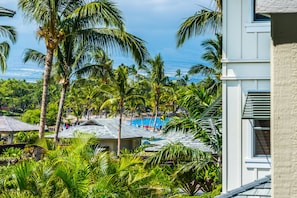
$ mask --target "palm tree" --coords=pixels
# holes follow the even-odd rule
[[[62,5],[72,5],[77,5],[76,1],[68,1],[68,4],[66,0],[57,1],[53,0],[46,1],[46,2],[38,0],[30,1],[32,0],[20,0],[18,4],[19,7],[23,12],[26,18],[30,21],[34,21],[39,26],[39,30],[37,32],[40,38],[42,38],[45,40],[46,48],[46,52],[44,72],[43,83],[43,90],[42,99],[40,120],[39,137],[42,138],[44,137],[44,133],[46,114],[48,87],[52,66],[54,51],[60,42],[64,39],[65,35],[63,29],[60,18],[68,12],[73,10],[72,6],[65,7],[68,9],[62,9]]]
[[[202,64],[198,64],[191,67],[188,72],[189,75],[200,74],[204,75],[210,79],[214,79],[213,84],[209,84],[208,86],[214,88],[216,88],[216,90],[219,90],[221,83],[221,79],[222,65],[221,61],[222,57],[222,35],[220,34],[216,34],[216,39],[208,39],[202,42],[202,46],[206,52],[202,55],[202,59],[207,61],[211,64],[208,66]]]
[[[67,36],[65,40],[61,42],[57,49],[57,60],[55,63],[54,71],[55,74],[53,75],[56,80],[55,81],[60,83],[62,87],[60,95],[59,106],[56,122],[55,131],[55,135],[54,139],[57,143],[58,139],[58,135],[60,127],[65,99],[67,90],[70,85],[70,79],[73,74],[74,76],[74,70],[82,65],[84,60],[84,55],[87,51],[87,48],[80,45],[78,45],[77,49],[74,45],[74,39]]]
[[[6,61],[9,55],[10,46],[8,42],[4,41],[0,43],[0,65],[2,73],[6,71],[7,65]],[[14,28],[15,27],[9,26],[0,25],[0,34],[1,36],[6,37],[13,43],[17,42],[16,41],[16,32]],[[15,13],[14,11],[0,7],[0,17],[4,16],[13,17]]]
[[[222,0],[212,0],[212,1],[215,5],[214,4],[215,9],[204,8],[197,12],[192,16],[191,16],[184,21],[180,26],[177,32],[177,46],[180,47],[184,44],[185,40],[189,39],[193,36],[195,35],[199,35],[209,31],[217,33],[221,32],[222,20]]]
[[[105,91],[111,95],[111,98],[108,99],[102,104],[101,109],[107,106],[111,106],[116,105],[117,107],[117,111],[119,114],[119,119],[118,138],[118,142],[117,153],[118,157],[120,155],[121,145],[121,137],[122,119],[124,111],[124,106],[127,101],[132,100],[138,99],[143,100],[143,104],[144,102],[144,98],[140,95],[134,93],[134,87],[129,86],[128,81],[129,74],[128,67],[124,65],[120,65],[114,72],[113,77],[112,75],[113,82],[111,85],[107,85]]]
[[[151,156],[146,160],[146,166],[153,166],[160,165],[164,167],[164,171],[166,171],[170,174],[175,185],[180,188],[189,195],[193,197],[197,191],[202,190],[206,192],[213,190],[217,183],[215,174],[209,174],[212,169],[208,168],[215,164],[210,153],[204,153],[200,150],[187,147],[177,141],[176,143],[171,143],[164,146],[157,152]]]
[[[56,121],[55,134],[54,140],[58,142],[58,134],[61,122],[64,104],[65,99],[67,90],[70,85],[70,78],[74,75],[81,75],[87,71],[91,71],[93,72],[101,70],[101,77],[103,76],[102,72],[107,71],[111,68],[112,61],[108,58],[102,49],[91,49],[87,46],[83,46],[79,45],[76,48],[74,42],[75,40],[67,36],[60,44],[57,49],[57,55],[54,61],[54,68],[53,78],[55,78],[55,82],[59,82],[62,87],[60,95],[59,107]],[[45,55],[35,50],[30,49],[26,49],[24,58],[24,62],[31,61],[35,62],[40,65],[44,65]],[[89,63],[90,59],[91,58],[95,60],[94,64]],[[91,57],[89,57],[88,53],[91,53]]]
[[[120,158],[115,158],[114,153],[102,152],[96,155],[94,160],[90,164],[92,172],[91,176],[93,176],[93,184],[90,189],[88,197],[149,197],[162,197],[163,193],[162,194],[163,190],[158,179],[164,179],[161,171],[159,172],[153,169],[147,169],[143,166],[144,162],[139,156],[132,154],[128,153],[122,154]]]
[[[71,0],[50,0],[45,2],[41,0],[19,0],[19,7],[30,21],[35,21],[39,26],[38,35],[45,40],[46,48],[47,49],[46,54],[44,76],[42,102],[40,120],[39,138],[43,138],[45,124],[48,87],[54,54],[54,52],[59,44],[67,37],[75,38],[78,44],[79,43],[83,42],[84,45],[93,44],[108,49],[118,49],[125,53],[131,52],[135,60],[140,63],[149,55],[144,45],[142,40],[124,31],[124,25],[121,13],[116,7],[115,4],[107,0],[94,1],[87,3],[83,1]]]
[[[156,126],[156,122],[159,111],[161,95],[162,93],[162,87],[167,83],[168,79],[164,72],[164,62],[160,54],[157,54],[154,59],[150,59],[147,61],[148,65],[143,65],[139,68],[143,70],[147,73],[147,78],[151,85],[154,104],[153,103],[155,116],[154,121],[153,131],[155,131]]]
[[[60,98],[59,107],[56,123],[55,132],[55,141],[58,141],[58,134],[61,122],[62,114],[67,90],[70,85],[70,79],[74,74],[78,77],[83,73],[90,71],[95,72],[95,70],[98,78],[100,72],[100,77],[106,77],[106,73],[110,70],[112,66],[112,62],[101,48],[97,49],[94,47],[90,48],[89,45],[85,46],[84,47],[82,43],[75,46],[75,38],[68,36],[70,37],[66,37],[64,41],[62,41],[58,48],[57,59],[56,75],[57,80],[62,86],[61,94]],[[94,63],[90,63],[92,58]],[[90,77],[95,77],[92,73]]]
[[[81,104],[83,104],[85,108],[84,110],[87,115],[89,120],[90,112],[94,110],[98,110],[98,106],[100,107],[102,103],[106,98],[102,91],[102,87],[110,83],[110,78],[112,74],[112,66],[113,62],[103,50],[99,48],[100,49],[93,49],[90,51],[88,53],[86,64],[76,70],[75,70],[74,74],[78,77],[72,84],[73,90],[78,86],[81,90],[81,94],[78,95],[82,100]]]
[[[182,73],[180,69],[177,69],[176,72],[175,77],[177,77],[176,83],[175,84],[182,86],[186,86],[189,79],[188,75],[186,74],[187,75],[182,75]]]
[[[212,93],[210,89],[205,88],[203,84],[192,84],[178,91],[179,99],[179,103],[180,107],[184,108],[186,113],[183,117],[175,117],[170,120],[163,129],[165,133],[174,130],[185,132],[193,133],[195,138],[203,142],[207,145],[209,145],[218,156],[218,164],[221,164],[220,158],[222,151],[222,146],[221,123],[221,110],[217,111],[212,117],[204,117],[203,112],[206,112],[211,105],[217,101],[218,96]]]

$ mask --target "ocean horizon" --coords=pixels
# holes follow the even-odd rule
[[[43,78],[43,68],[39,67],[35,65],[27,64],[29,65],[21,66],[22,67],[14,66],[8,66],[5,72],[4,73],[0,73],[0,79],[6,79],[4,80],[11,79],[24,80],[28,82],[35,82],[38,80]],[[182,73],[182,75],[186,75],[187,71],[184,67],[183,69],[176,67],[172,67],[172,65],[169,69],[165,67],[165,74],[172,80],[177,80],[177,77],[175,77],[177,69],[181,69]],[[199,82],[202,78],[203,80],[203,76],[199,75],[189,76],[189,82],[195,82],[193,83]]]

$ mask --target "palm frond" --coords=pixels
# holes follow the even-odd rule
[[[7,58],[9,56],[10,46],[7,42],[3,41],[5,42],[1,42],[0,45],[0,53],[4,55],[3,56]]]
[[[0,37],[4,37],[9,39],[11,42],[15,43],[17,38],[17,34],[15,28],[11,26],[6,26],[0,25]]]
[[[212,68],[211,67],[200,64],[198,64],[193,66],[189,69],[188,73],[189,75],[200,74],[207,76],[209,76],[215,73],[217,71]]]
[[[44,65],[45,59],[45,54],[42,53],[42,52],[32,49],[27,49],[29,48],[25,49],[23,59],[24,63],[29,62],[27,61],[32,61],[36,63],[41,66],[42,65]]]
[[[5,16],[9,17],[13,17],[16,13],[15,11],[7,9],[3,7],[0,7],[0,17]]]
[[[33,162],[29,161],[24,161],[16,165],[14,169],[14,173],[16,178],[18,188],[22,191],[28,189],[28,176],[29,178],[33,170],[34,166]]]
[[[110,28],[95,28],[93,29],[86,29],[81,31],[80,34],[82,38],[79,39],[81,40],[85,40],[87,44],[88,43],[92,43],[100,47],[106,51],[117,51],[126,55],[131,52],[133,58],[138,64],[142,64],[149,56],[149,54],[144,44],[143,40],[133,35],[126,32],[124,32],[118,29]]]
[[[21,0],[19,1],[18,2],[18,8],[23,11],[22,12],[24,16],[24,18],[31,22],[31,21],[35,21],[39,26],[41,26],[45,24],[49,24],[49,20],[54,19],[52,18],[55,17],[50,15],[54,13],[50,11],[52,10],[51,9],[55,10],[52,6],[54,5],[49,1],[44,1],[42,2],[35,0],[30,1],[26,0]]]
[[[1,43],[0,44],[0,65],[2,73],[6,71],[7,65],[7,61],[6,63],[9,53],[9,51],[10,47],[8,43],[7,42],[3,42]]]
[[[162,147],[158,152],[151,156],[146,160],[146,165],[158,165],[171,163],[176,165],[177,164],[188,162],[192,161],[193,159],[200,158],[199,156],[204,155],[202,151],[188,147],[184,146],[182,143],[178,142],[176,143],[170,143]]]
[[[167,122],[163,129],[164,131],[164,133],[166,133],[170,131],[176,131],[189,132],[194,133],[199,132],[203,129],[199,126],[199,124],[197,120],[186,117],[182,118],[177,117],[173,117]]]
[[[108,99],[104,102],[103,103],[100,108],[101,110],[107,107],[114,106],[118,106],[119,102],[117,98],[111,98],[109,99]]]
[[[70,18],[78,18],[83,21],[85,17],[86,19],[87,17],[88,21],[91,21],[93,25],[96,24],[100,24],[104,25],[108,27],[115,27],[120,28],[122,31],[123,29],[124,24],[121,11],[117,9],[115,3],[112,2],[108,0],[101,0],[103,1],[99,1],[91,2],[74,10],[72,14],[67,17]]]
[[[221,11],[216,11],[207,9],[203,9],[186,19],[180,26],[177,33],[177,47],[181,47],[184,43],[186,39],[189,39],[194,36],[202,34],[206,32],[219,32],[221,28],[222,22],[222,15]]]

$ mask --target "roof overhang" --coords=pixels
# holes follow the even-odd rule
[[[39,126],[26,123],[19,120],[15,118],[8,116],[0,116],[0,133],[13,134],[13,133],[22,132],[33,131],[37,131],[39,130]],[[44,129],[47,130],[47,129],[48,128]]]
[[[248,92],[244,108],[242,116],[242,119],[270,119],[270,92]]]
[[[290,13],[297,13],[297,0],[256,0],[256,12],[261,14],[265,14]]]

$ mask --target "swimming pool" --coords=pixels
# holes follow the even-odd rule
[[[132,120],[132,124],[133,126],[140,127],[153,127],[154,123],[154,118],[148,117],[145,118],[137,119]],[[158,117],[156,121],[156,128],[162,128],[162,126],[164,126],[169,120],[169,118],[167,118],[164,120],[162,120]],[[129,125],[131,122],[131,121],[129,121]]]

